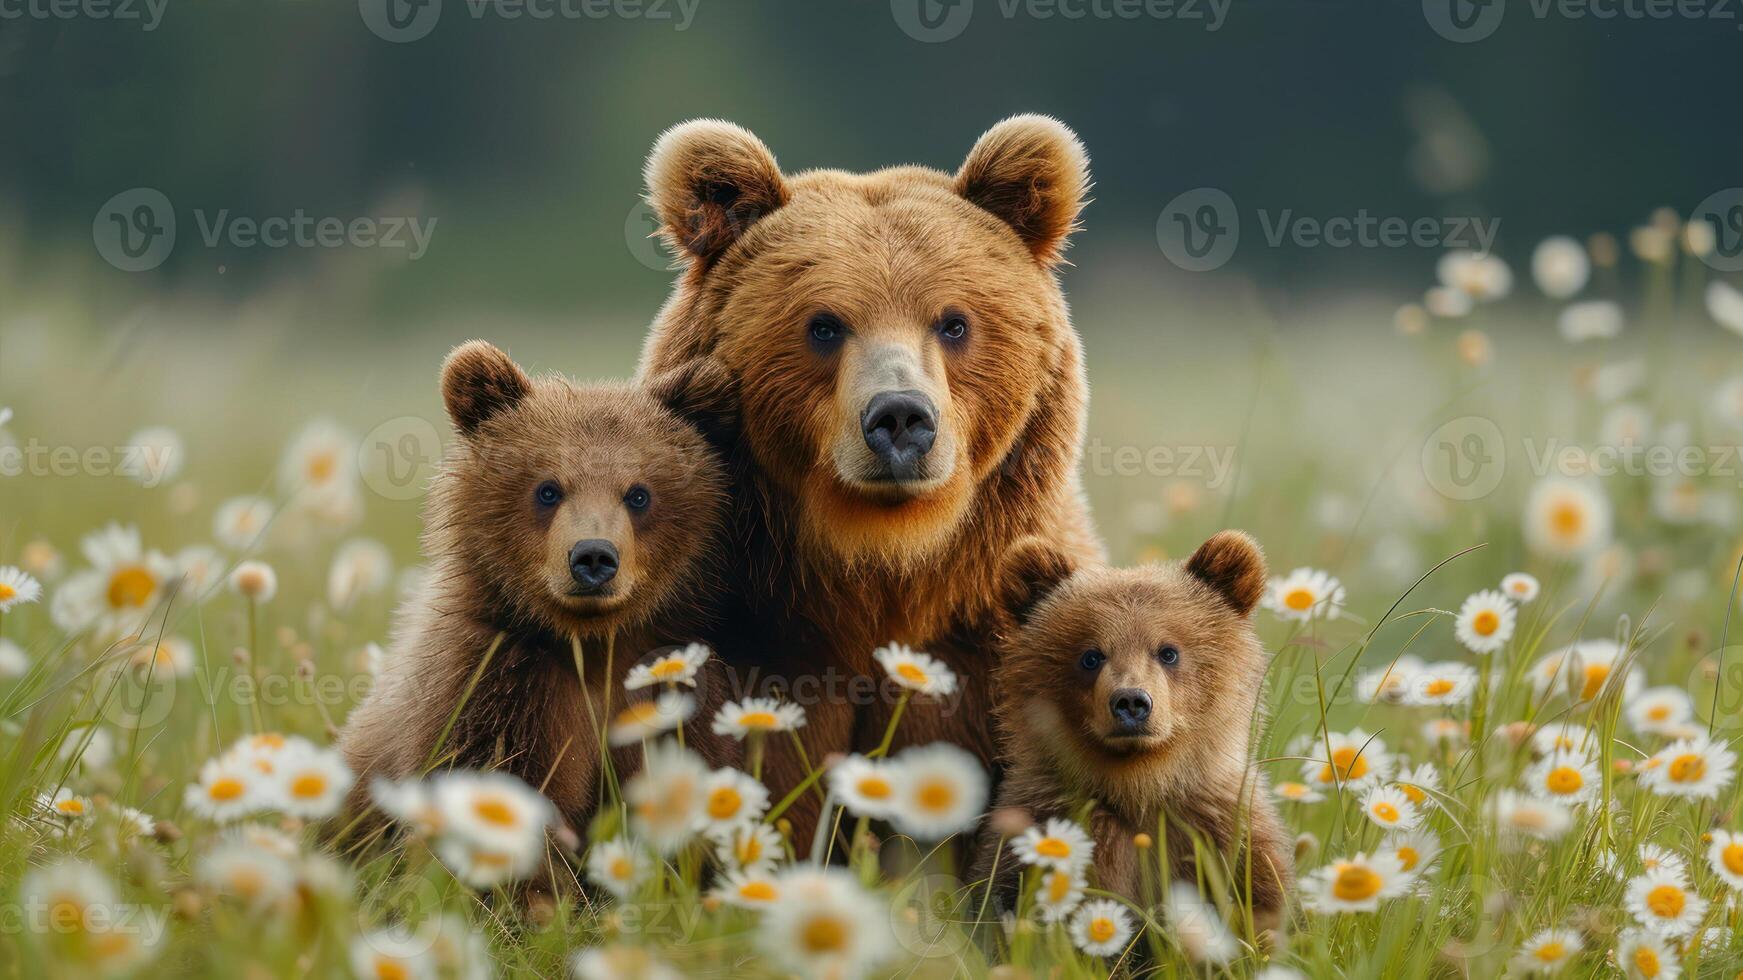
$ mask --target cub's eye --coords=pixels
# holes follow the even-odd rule
[[[1098,670],[1106,661],[1106,656],[1100,651],[1093,648],[1084,652],[1079,659],[1079,665],[1081,669],[1091,672]]]
[[[841,339],[845,333],[845,328],[841,321],[832,315],[826,314],[819,314],[810,320],[808,326],[808,337],[815,344],[821,346],[832,345]]]
[[[632,511],[639,512],[644,511],[651,505],[651,494],[646,488],[638,485],[631,488],[624,498],[625,505]]]
[[[549,507],[557,505],[563,498],[563,493],[559,485],[554,481],[545,481],[538,486],[535,492],[535,501],[542,506]]]
[[[939,324],[937,328],[939,335],[948,341],[960,341],[966,336],[968,325],[966,317],[959,314],[952,314],[945,317]]]
[[[1180,652],[1178,648],[1172,645],[1164,645],[1158,652],[1158,658],[1163,665],[1168,666],[1172,666],[1178,664],[1180,657]]]

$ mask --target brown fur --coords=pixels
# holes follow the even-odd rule
[[[572,826],[583,829],[595,805],[600,772],[598,729],[607,698],[604,651],[614,637],[612,691],[637,658],[658,647],[700,639],[720,590],[719,550],[728,506],[723,462],[696,427],[729,432],[730,378],[704,360],[675,369],[645,384],[576,384],[560,377],[529,378],[504,352],[476,340],[453,351],[443,368],[442,394],[460,437],[453,442],[428,498],[424,546],[432,574],[422,592],[399,609],[392,648],[370,695],[350,716],[340,741],[347,760],[359,778],[351,809],[361,813],[371,779],[417,776],[433,765],[506,769],[545,791]],[[608,538],[619,550],[620,570],[601,596],[569,596],[568,550],[576,540]],[[686,733],[717,757],[730,754],[700,717]],[[486,654],[500,642],[440,748],[441,735]],[[653,502],[638,515],[623,503],[632,484],[648,488]],[[565,495],[555,508],[537,504],[534,490],[554,479]],[[574,645],[584,652],[585,690],[577,675]]]
[[[1095,880],[1098,886],[1143,901],[1156,896],[1140,896],[1136,833],[1158,834],[1159,819],[1166,817],[1171,874],[1194,881],[1193,831],[1228,859],[1223,878],[1246,896],[1249,869],[1255,924],[1264,929],[1278,925],[1292,874],[1291,844],[1268,796],[1265,779],[1250,762],[1250,738],[1263,728],[1259,697],[1267,660],[1250,621],[1265,580],[1265,560],[1251,537],[1234,530],[1214,536],[1184,563],[1125,569],[1078,567],[1041,541],[1018,544],[1004,565],[1005,595],[1011,614],[997,680],[996,719],[1009,766],[996,805],[1023,809],[1036,819],[1076,814],[1084,801],[1094,800]],[[1145,690],[1153,701],[1148,730],[1138,737],[1118,735],[1109,700],[1117,689]],[[1017,867],[1006,858],[992,887],[1008,908],[1018,883]],[[1000,842],[985,840],[976,876],[987,876]],[[1107,658],[1097,670],[1085,669],[1080,658],[1091,649]],[[1179,651],[1178,663],[1165,666],[1158,653],[1167,645]]]
[[[1076,474],[1087,398],[1079,346],[1054,270],[1089,183],[1083,150],[1068,128],[1043,116],[1006,119],[982,137],[957,175],[906,165],[862,175],[827,169],[784,176],[761,141],[730,123],[697,120],[663,134],[646,166],[649,194],[669,239],[693,256],[648,339],[641,370],[651,375],[704,355],[718,359],[738,382],[742,428],[734,453],[738,608],[717,636],[743,687],[782,687],[809,712],[802,734],[813,764],[830,752],[876,745],[890,716],[891,700],[845,694],[847,678],[881,675],[870,656],[876,647],[899,640],[939,656],[963,677],[961,699],[943,704],[916,701],[902,721],[898,745],[946,739],[992,760],[989,637],[998,555],[1017,536],[1037,535],[1078,560],[1101,556]],[[941,426],[921,479],[904,487],[870,481],[860,417],[871,393],[904,387],[923,391],[936,404]],[[798,781],[803,766],[787,744],[773,744],[764,770],[777,797]],[[820,350],[807,334],[810,321],[824,313],[838,320],[845,336],[837,347]],[[792,812],[801,849],[808,845],[818,801],[811,795]],[[966,318],[968,333],[961,343],[947,343],[938,326],[952,315]]]

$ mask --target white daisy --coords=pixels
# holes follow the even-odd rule
[[[1558,235],[1546,238],[1534,249],[1531,260],[1532,275],[1540,290],[1552,299],[1566,299],[1578,293],[1586,284],[1590,271],[1590,262],[1584,247],[1570,236]]]
[[[56,754],[58,760],[72,764],[82,772],[90,773],[108,769],[115,757],[113,736],[107,728],[96,727],[71,730],[63,740]]]
[[[143,643],[130,654],[128,660],[129,666],[142,676],[148,675],[154,678],[185,677],[191,674],[195,665],[196,656],[193,644],[184,637],[173,635],[156,636],[148,635]]]
[[[1294,781],[1284,781],[1276,784],[1272,787],[1274,795],[1279,799],[1286,802],[1301,803],[1312,803],[1322,801],[1325,796],[1308,784]]]
[[[15,643],[0,636],[0,678],[14,679],[22,677],[29,673],[33,663],[24,650]]]
[[[759,867],[751,870],[732,870],[725,873],[713,894],[729,904],[743,908],[760,909],[768,907],[779,899],[782,885],[772,872],[772,867]]]
[[[664,654],[647,663],[635,665],[624,680],[624,689],[633,691],[659,684],[673,686],[680,685],[695,686],[697,673],[712,656],[712,652],[707,646],[697,643],[692,643],[682,649]]]
[[[869,759],[857,754],[846,757],[832,766],[827,775],[831,795],[856,816],[886,820],[891,814],[896,801],[896,773],[889,761]]]
[[[667,740],[648,748],[646,765],[624,786],[624,798],[629,810],[631,825],[637,837],[661,855],[673,854],[684,846],[706,819],[708,768],[700,756]]]
[[[769,804],[769,792],[763,784],[748,774],[734,768],[722,768],[710,773],[703,785],[704,799],[702,813],[706,828],[722,830],[759,820]]]
[[[1718,324],[1739,335],[1743,335],[1743,293],[1723,280],[1715,279],[1708,283],[1705,299],[1708,312]]]
[[[1492,820],[1503,834],[1516,838],[1528,837],[1544,840],[1554,840],[1566,833],[1572,824],[1572,816],[1566,807],[1554,801],[1534,798],[1512,790],[1502,790],[1490,802],[1488,810]]]
[[[419,779],[394,781],[378,778],[370,784],[370,795],[377,806],[391,818],[407,825],[419,836],[432,837],[442,832],[445,824],[441,811],[435,804],[427,784]]]
[[[1541,588],[1537,579],[1527,573],[1515,572],[1503,577],[1500,588],[1501,592],[1514,602],[1522,605],[1530,603],[1540,594]]]
[[[1436,860],[1440,852],[1439,838],[1426,830],[1416,830],[1405,833],[1387,835],[1377,850],[1377,854],[1389,854],[1396,858],[1402,871],[1414,875],[1419,874]]]
[[[1404,894],[1413,878],[1403,870],[1397,856],[1381,852],[1372,857],[1359,853],[1350,858],[1335,860],[1315,870],[1302,884],[1304,905],[1312,911],[1330,913],[1376,911],[1381,900]]]
[[[1019,861],[1027,865],[1068,870],[1086,868],[1092,860],[1095,844],[1086,832],[1073,821],[1059,818],[1049,818],[1043,827],[1032,826],[1010,842],[1011,851]]]
[[[316,499],[341,497],[354,490],[358,477],[356,442],[348,432],[330,421],[320,420],[311,423],[293,438],[280,462],[279,475],[280,490],[287,497],[297,496]]]
[[[645,853],[628,841],[619,838],[595,844],[588,855],[587,874],[589,879],[623,901],[632,897],[646,879],[651,868],[651,863]]]
[[[425,936],[411,933],[401,925],[360,934],[351,940],[350,963],[353,974],[360,980],[434,980],[439,974],[430,955],[431,941]]]
[[[712,721],[712,730],[717,734],[743,739],[750,735],[791,731],[803,726],[805,722],[805,712],[798,705],[769,698],[751,697],[741,701],[729,702],[721,707]]]
[[[1743,374],[1731,376],[1717,387],[1712,396],[1711,409],[1713,416],[1723,424],[1732,429],[1743,429]]]
[[[1461,291],[1478,302],[1486,302],[1504,298],[1511,290],[1513,277],[1510,269],[1504,261],[1491,253],[1461,250],[1448,252],[1438,261],[1436,269],[1437,277],[1443,286]]]
[[[1610,339],[1620,336],[1623,331],[1625,321],[1621,307],[1616,302],[1605,300],[1591,300],[1571,304],[1563,308],[1558,317],[1557,323],[1560,334],[1565,341],[1573,343],[1602,339]]]
[[[1527,545],[1535,552],[1553,558],[1583,558],[1600,551],[1610,543],[1612,531],[1612,510],[1608,499],[1594,483],[1553,476],[1538,483],[1529,495],[1524,514],[1524,534]]]
[[[327,588],[328,604],[336,611],[347,611],[361,598],[383,592],[391,582],[394,568],[391,554],[385,545],[372,539],[356,538],[345,542],[337,549],[328,573]]]
[[[1467,664],[1449,661],[1425,665],[1412,676],[1402,702],[1409,705],[1448,707],[1468,703],[1477,686],[1478,674],[1475,668]]]
[[[1631,727],[1637,732],[1664,735],[1689,721],[1693,715],[1693,705],[1689,695],[1682,689],[1671,685],[1645,690],[1627,700],[1624,706],[1624,713]]]
[[[673,969],[642,947],[623,945],[596,946],[581,950],[574,957],[572,968],[577,980],[685,980],[684,975]]]
[[[1682,877],[1687,876],[1687,861],[1681,854],[1657,844],[1651,843],[1644,843],[1639,846],[1638,857],[1643,871],[1664,871]]]
[[[690,695],[673,691],[666,691],[648,700],[642,700],[631,704],[613,717],[608,726],[608,742],[614,746],[633,744],[677,729],[695,713],[697,700]]]
[[[1655,793],[1665,796],[1713,799],[1732,782],[1736,760],[1736,754],[1722,744],[1712,742],[1703,734],[1691,739],[1680,739],[1656,753],[1641,765],[1639,783]]]
[[[1304,781],[1327,788],[1340,783],[1349,791],[1362,791],[1384,779],[1390,772],[1393,760],[1387,755],[1384,742],[1358,728],[1348,733],[1331,733],[1323,740],[1315,739],[1309,750],[1313,756],[1303,763]]]
[[[1424,665],[1420,658],[1410,655],[1403,655],[1393,660],[1357,675],[1357,697],[1365,703],[1404,704],[1418,673]]]
[[[1393,777],[1392,782],[1414,806],[1423,810],[1438,805],[1435,797],[1441,790],[1440,772],[1431,763],[1423,763],[1413,767],[1401,768],[1397,775]]]
[[[75,794],[68,788],[63,787],[51,794],[39,794],[37,801],[38,808],[44,812],[67,823],[84,823],[89,821],[95,816],[90,798]]]
[[[1460,643],[1475,653],[1492,653],[1501,649],[1511,637],[1515,629],[1516,613],[1511,602],[1500,591],[1486,590],[1470,595],[1460,607],[1455,623],[1455,634]]]
[[[137,432],[124,443],[125,449],[115,471],[119,475],[133,479],[150,488],[173,480],[182,470],[186,460],[185,446],[179,434],[173,429],[162,426],[152,426]]]
[[[1584,754],[1563,751],[1547,755],[1527,770],[1524,778],[1527,789],[1534,795],[1569,805],[1584,803],[1593,799],[1600,787],[1600,777],[1596,764]]]
[[[1434,286],[1425,291],[1423,298],[1423,307],[1434,316],[1449,319],[1461,318],[1469,314],[1473,308],[1474,304],[1470,296],[1460,290],[1444,286]]]
[[[1042,870],[1038,887],[1034,896],[1036,912],[1043,923],[1051,924],[1063,921],[1082,901],[1086,884],[1083,868],[1067,869],[1052,868]]]
[[[1706,913],[1708,903],[1694,892],[1681,874],[1661,869],[1646,872],[1628,882],[1624,897],[1624,907],[1642,925],[1668,936],[1676,937],[1691,935]]]
[[[1214,904],[1207,902],[1195,886],[1184,881],[1177,880],[1170,885],[1164,905],[1169,926],[1188,959],[1195,963],[1226,964],[1239,954],[1242,948]]]
[[[280,858],[236,840],[227,840],[211,850],[196,863],[196,876],[199,881],[216,892],[236,899],[258,911],[263,911],[277,906],[291,897],[295,883],[295,876],[290,866]]]
[[[987,772],[972,754],[953,744],[940,742],[905,750],[894,762],[896,794],[890,817],[902,831],[920,840],[935,841],[973,828],[985,810],[989,789]]]
[[[42,593],[41,585],[30,575],[17,567],[7,566],[0,566],[0,613],[5,613],[17,606],[34,603],[40,600]]]
[[[201,768],[197,782],[187,787],[184,798],[186,807],[199,816],[220,823],[228,822],[258,811],[270,802],[269,778],[243,761],[233,758],[221,757],[206,762]]]
[[[60,627],[70,633],[94,628],[101,638],[110,639],[135,633],[157,606],[174,574],[173,562],[158,552],[145,549],[136,528],[111,524],[87,536],[81,545],[91,569],[75,574],[59,587],[50,613]]]
[[[271,502],[259,497],[238,497],[227,501],[218,508],[214,516],[213,537],[222,546],[234,552],[244,552],[253,549],[264,535],[274,519],[274,508]]]
[[[1363,795],[1361,804],[1364,815],[1372,822],[1384,830],[1409,830],[1417,826],[1421,818],[1420,812],[1401,789],[1393,786],[1376,785],[1368,789]]]
[[[1561,928],[1548,928],[1539,931],[1526,940],[1512,959],[1512,965],[1515,972],[1523,974],[1545,974],[1558,972],[1569,964],[1583,949],[1583,941],[1579,933],[1571,929]]]
[[[1305,622],[1318,618],[1337,619],[1341,613],[1345,598],[1345,590],[1339,580],[1324,571],[1301,566],[1282,578],[1273,578],[1261,604],[1281,618]]]
[[[715,843],[717,857],[723,866],[744,871],[771,871],[783,853],[782,839],[777,829],[766,823],[758,821],[712,831],[707,834]]]
[[[893,952],[888,905],[861,887],[851,873],[841,868],[802,867],[787,871],[777,879],[778,896],[765,910],[760,931],[763,949],[776,963],[803,975],[854,980]]]
[[[1678,955],[1663,934],[1651,929],[1639,928],[1626,930],[1620,935],[1615,960],[1629,980],[1675,980],[1681,973]]]
[[[543,854],[540,848],[525,850],[509,850],[483,845],[463,836],[449,835],[436,839],[435,853],[443,865],[461,882],[472,888],[483,890],[493,889],[527,877],[540,867]]]
[[[957,688],[957,678],[954,672],[942,662],[928,654],[918,652],[903,644],[895,643],[877,649],[872,655],[898,685],[921,694],[943,697],[954,693]]]
[[[1732,889],[1743,890],[1743,835],[1725,830],[1712,832],[1712,841],[1708,850],[1709,864],[1714,873]]]
[[[150,935],[151,930],[123,927],[132,920],[133,907],[122,904],[111,880],[95,866],[76,858],[59,858],[25,873],[20,881],[18,897],[25,909],[41,909],[47,921],[29,923],[32,929],[54,931],[56,939],[74,945],[73,954],[83,960],[79,967],[62,969],[74,975],[117,976],[131,972],[152,956],[162,936]]]
[[[514,776],[504,772],[451,771],[442,773],[431,781],[432,799],[441,816],[446,836],[459,838],[483,850],[518,855],[537,854],[542,850],[545,830],[555,816],[552,804],[536,790]]]
[[[1449,718],[1434,718],[1424,722],[1421,729],[1422,737],[1431,744],[1444,743],[1456,745],[1462,744],[1467,737],[1468,731],[1465,723]]]
[[[1133,938],[1134,928],[1130,913],[1121,903],[1107,899],[1098,899],[1082,903],[1070,920],[1068,932],[1075,946],[1088,955],[1106,957],[1119,955]]]
[[[339,812],[354,781],[354,777],[338,749],[320,749],[306,742],[286,747],[280,758],[274,776],[276,806],[287,814],[313,820],[325,819]]]
[[[233,592],[253,602],[263,604],[271,602],[277,591],[277,577],[272,567],[261,561],[252,560],[239,563],[233,570],[229,578],[229,584]]]
[[[1538,694],[1566,692],[1580,701],[1589,701],[1598,697],[1612,681],[1612,674],[1627,667],[1623,650],[1614,640],[1597,639],[1580,641],[1547,654],[1529,669]],[[1629,699],[1642,683],[1637,673],[1629,671],[1623,681],[1624,700]]]
[[[1596,753],[1600,747],[1599,736],[1584,726],[1563,722],[1550,722],[1534,730],[1531,735],[1533,751],[1540,755],[1562,752],[1578,754]]]

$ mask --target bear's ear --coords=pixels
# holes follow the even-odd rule
[[[445,360],[441,375],[441,389],[444,402],[452,422],[461,434],[469,437],[490,417],[512,407],[531,391],[532,381],[507,353],[485,341],[474,340],[455,348]]]
[[[649,393],[674,413],[697,428],[712,441],[721,443],[731,438],[736,431],[738,412],[738,395],[736,379],[718,358],[703,356],[661,373],[648,380],[646,387]]]
[[[1238,530],[1224,530],[1214,535],[1196,550],[1185,564],[1186,571],[1207,585],[1220,596],[1242,617],[1250,614],[1262,598],[1267,586],[1268,571],[1264,555],[1256,541],[1246,533]]]
[[[751,224],[788,202],[788,189],[772,154],[756,136],[737,125],[720,120],[700,119],[679,124],[660,135],[645,165],[644,174],[650,204],[661,223],[661,234],[677,252],[695,257],[706,266],[728,248]]]
[[[997,124],[979,139],[955,177],[956,192],[1009,224],[1044,267],[1058,263],[1089,189],[1088,156],[1073,131],[1057,120],[1040,114],[1016,115]]]
[[[998,578],[999,597],[1002,608],[1018,623],[1026,623],[1035,607],[1076,571],[1075,564],[1070,557],[1042,538],[1030,536],[1014,543],[1001,559]]]

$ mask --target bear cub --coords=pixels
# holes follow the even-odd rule
[[[1139,860],[1157,860],[1137,850],[1135,834],[1156,836],[1163,816],[1170,873],[1175,880],[1196,881],[1193,836],[1228,860],[1216,870],[1242,900],[1249,894],[1256,928],[1278,927],[1292,876],[1292,844],[1269,798],[1266,781],[1249,760],[1249,744],[1264,722],[1259,701],[1267,660],[1251,616],[1267,585],[1266,561],[1254,540],[1240,531],[1223,531],[1209,539],[1187,561],[1134,568],[1078,567],[1066,554],[1034,537],[1013,545],[1001,563],[1000,588],[1006,617],[995,681],[995,719],[1007,768],[996,806],[1024,809],[1035,820],[1077,816],[1092,799],[1093,885],[1141,901]],[[1013,908],[1022,873],[1006,853],[990,886],[1004,908]],[[990,833],[977,862],[978,878],[987,876],[1000,842]]]
[[[452,351],[442,368],[441,393],[456,433],[429,494],[423,540],[430,578],[397,612],[392,646],[370,695],[352,713],[339,740],[348,763],[359,776],[351,812],[362,813],[371,780],[414,777],[433,767],[503,769],[546,793],[572,828],[584,829],[593,812],[602,767],[599,730],[607,704],[622,704],[621,680],[637,658],[664,646],[700,640],[718,586],[728,487],[723,461],[709,439],[732,424],[732,382],[711,360],[698,360],[638,384],[578,384],[560,376],[531,377],[497,347],[475,340]],[[721,754],[703,723],[685,732],[695,746]],[[609,641],[613,676],[605,677]]]

